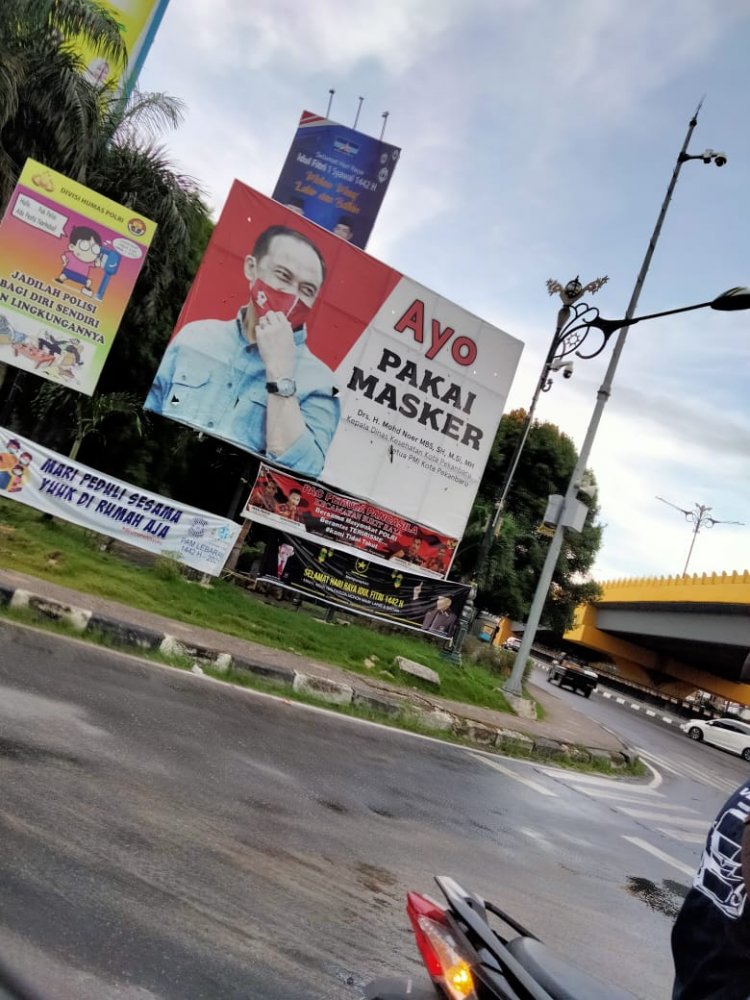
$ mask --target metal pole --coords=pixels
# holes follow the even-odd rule
[[[358,99],[359,102],[353,126],[354,129],[356,129],[364,99],[361,95]]]
[[[693,532],[688,554],[682,574],[683,578],[687,575],[688,566],[691,558],[697,535],[703,522],[703,516],[706,510],[706,508],[701,505],[699,508],[699,516],[696,520],[695,528]]]
[[[545,361],[520,435],[514,451],[498,498],[495,504],[494,513],[490,515],[481,543],[474,574],[477,584],[481,585],[493,538],[504,508],[533,420],[537,404],[549,376],[551,363],[557,348],[557,338],[560,328],[559,322],[556,333]]]
[[[577,498],[578,487],[585,471],[604,408],[610,396],[615,374],[626,340],[628,329],[627,324],[619,332],[605,376],[597,395],[597,400],[588,429],[566,492],[560,512],[560,517],[550,544],[528,616],[521,643],[515,658],[513,669],[503,688],[507,693],[518,697],[522,696],[522,684],[523,670],[535,638],[563,541],[564,529],[562,525],[566,511]],[[699,105],[691,120],[681,149],[642,264],[635,283],[625,318],[629,321],[635,313],[642,289],[678,178],[693,131],[697,124]]]
[[[380,141],[384,140],[383,139],[387,123],[387,120],[390,112],[386,111],[382,113],[383,122],[380,135]]]
[[[333,97],[335,93],[335,89],[329,89],[329,97],[328,104],[326,112],[326,120],[330,117],[331,110]]]

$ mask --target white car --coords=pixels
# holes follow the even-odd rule
[[[734,719],[723,718],[709,721],[691,721],[680,724],[680,729],[688,734],[690,738],[698,742],[703,741],[734,753],[746,760],[750,761],[750,724]]]

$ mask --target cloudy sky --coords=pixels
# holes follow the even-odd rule
[[[526,343],[508,406],[527,406],[552,334],[557,303],[546,294],[545,279],[611,277],[594,301],[606,317],[623,315],[692,112],[704,94],[706,98],[691,148],[727,151],[726,167],[686,163],[638,309],[645,313],[705,301],[731,286],[750,284],[750,130],[748,123],[750,8],[746,0],[476,0],[315,0],[172,0],[139,82],[143,89],[168,92],[186,101],[187,121],[167,142],[178,167],[198,180],[218,212],[234,177],[270,195],[303,108],[325,114],[330,88],[335,88],[331,117],[352,126],[360,94],[365,99],[357,127],[378,136],[384,111],[390,111],[386,139],[404,149],[367,251]],[[590,461],[599,483],[605,539],[594,570],[598,579],[681,573],[691,538],[685,517],[654,499],[658,494],[684,508],[707,503],[718,520],[748,521],[748,527],[718,526],[699,534],[690,567],[695,572],[750,570],[750,398],[750,313],[727,315],[706,310],[632,328]],[[606,357],[576,364],[573,380],[558,380],[539,406],[538,417],[557,423],[580,446],[606,365]]]

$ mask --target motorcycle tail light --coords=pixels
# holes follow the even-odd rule
[[[430,899],[410,892],[407,897],[407,912],[413,928],[418,947],[428,972],[432,978],[441,982],[452,1000],[472,1000],[476,996],[470,967],[463,957],[446,921],[445,911]]]

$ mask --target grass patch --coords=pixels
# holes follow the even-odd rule
[[[344,705],[333,704],[308,692],[295,692],[290,685],[233,667],[223,671],[204,663],[200,667],[204,674],[222,682],[321,708],[347,716],[374,722],[392,728],[431,737],[446,743],[477,749],[477,745],[470,740],[444,730],[432,727],[407,708],[396,715],[382,713],[370,707],[356,704]],[[176,655],[166,655],[157,650],[146,649],[135,652],[132,647],[118,642],[114,637],[94,630],[81,632],[64,620],[51,619],[36,611],[1,607],[0,618],[89,643],[122,653],[135,659],[143,659],[189,672],[195,663],[193,658]],[[479,747],[484,751],[518,759],[544,762],[548,764],[585,773],[594,773],[616,777],[644,777],[649,772],[639,760],[622,767],[616,767],[608,760],[596,758],[591,760],[550,757],[543,753],[536,753],[525,744],[508,740],[500,747]]]
[[[406,633],[385,631],[381,625],[372,628],[361,620],[332,625],[323,621],[325,610],[309,604],[296,611],[289,605],[265,598],[218,579],[208,589],[188,580],[169,558],[131,560],[115,552],[102,549],[106,542],[102,536],[62,521],[43,520],[37,512],[17,504],[0,504],[0,530],[3,540],[1,562],[2,566],[81,591],[190,624],[316,659],[368,676],[378,676],[384,669],[393,674],[386,679],[400,686],[427,691],[418,680],[406,680],[390,668],[396,656],[404,656],[434,669],[441,677],[440,695],[448,699],[507,712],[509,707],[502,693],[496,690],[502,680],[493,667],[467,658],[460,668],[440,656],[440,648],[429,639]],[[376,667],[369,671],[363,663],[376,657]]]

